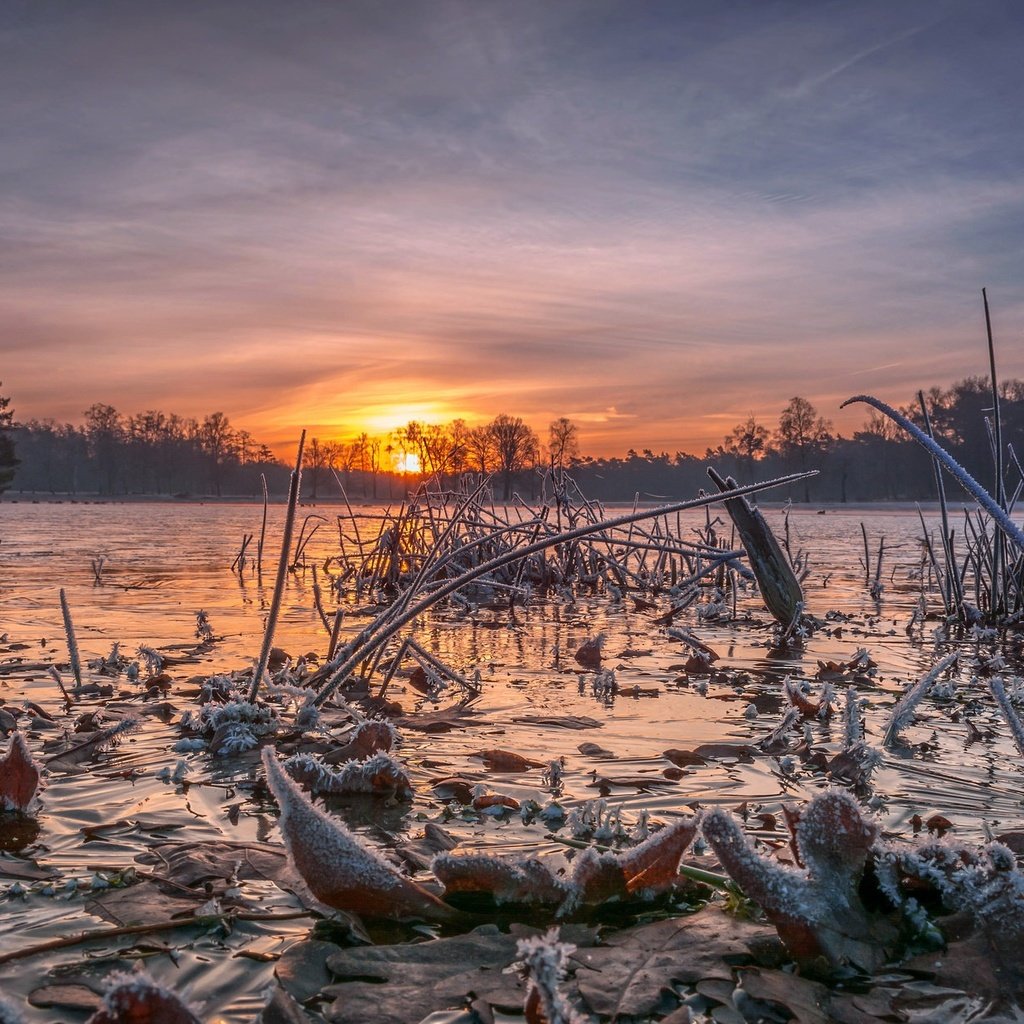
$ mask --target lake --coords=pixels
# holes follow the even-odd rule
[[[422,831],[425,821],[444,823],[464,848],[561,858],[567,848],[543,826],[458,812],[434,791],[436,779],[455,775],[521,801],[551,799],[539,770],[518,776],[488,773],[474,752],[500,747],[543,762],[565,757],[560,803],[569,811],[604,793],[628,825],[646,808],[655,818],[718,803],[776,814],[786,801],[801,802],[828,783],[821,773],[776,757],[724,757],[674,773],[662,752],[710,743],[748,744],[763,738],[783,717],[782,679],[810,680],[819,692],[822,663],[847,663],[865,649],[876,667],[855,681],[865,705],[868,742],[877,745],[896,697],[939,659],[934,621],[912,622],[927,576],[919,514],[913,509],[792,508],[788,518],[791,549],[807,554],[806,608],[824,624],[799,644],[773,649],[768,617],[754,592],[737,594],[737,616],[701,617],[697,603],[677,619],[720,656],[709,675],[685,671],[689,650],[654,621],[671,604],[668,594],[648,594],[652,607],[585,589],[534,599],[511,620],[504,601],[473,598],[469,606],[437,606],[412,627],[411,635],[438,658],[466,675],[479,672],[483,689],[470,717],[446,733],[403,729],[400,753],[416,792],[413,802],[386,807],[355,801],[336,809],[376,844],[388,847]],[[243,504],[41,503],[0,502],[0,698],[12,710],[33,701],[54,720],[33,716],[29,744],[44,759],[84,712],[142,712],[142,726],[108,751],[49,773],[34,834],[4,832],[0,876],[0,953],[118,920],[114,911],[90,901],[108,879],[129,868],[158,872],[135,859],[172,840],[278,843],[273,804],[255,783],[255,756],[211,759],[205,751],[177,752],[178,722],[203,676],[249,667],[259,651],[281,537],[284,508],[271,506],[263,577],[230,569],[245,534],[259,534],[263,507]],[[913,816],[945,815],[964,839],[1021,827],[1020,758],[983,684],[964,675],[922,705],[902,744],[886,751],[865,798],[888,833],[909,836]],[[280,920],[240,922],[229,935],[160,936],[128,957],[144,956],[150,973],[206,1002],[206,1020],[252,1021],[278,954],[311,927],[295,898],[264,878],[241,881],[243,898]],[[131,659],[142,645],[173,656],[167,695],[147,702],[124,675],[98,679],[113,687],[113,695],[82,697],[68,713],[47,665],[57,664],[67,685],[71,682],[58,593],[67,593],[84,662],[106,657],[115,643]],[[345,508],[322,504],[299,513],[325,517],[306,550],[304,567],[290,574],[274,645],[294,656],[326,651],[328,636],[314,607],[312,567],[339,553],[339,513],[352,532]],[[0,987],[21,998],[47,981],[90,978],[108,969],[118,944],[64,950],[0,965]],[[598,690],[573,656],[578,647],[604,632],[604,667],[614,670],[618,693]],[[458,695],[424,696],[398,675],[387,692],[412,716],[450,706]],[[862,523],[874,558],[884,537],[881,599],[873,600],[864,579]],[[352,589],[339,595],[346,612],[342,642],[368,621]],[[814,742],[838,750],[842,724],[814,721]],[[218,640],[196,654],[196,612],[204,610]],[[671,519],[682,537],[707,525],[703,511]],[[964,635],[956,642],[968,651],[997,652],[985,635]],[[384,509],[357,508],[364,535],[378,528]],[[1011,672],[1020,673],[1020,647],[1003,647]],[[784,536],[784,513],[769,507],[766,518]],[[593,724],[582,731],[564,727],[569,715]],[[28,1020],[52,1020],[52,1011],[30,1008]],[[599,757],[578,752],[585,741],[605,749]],[[841,695],[853,675],[830,675]],[[927,529],[938,534],[938,514],[926,512]],[[942,611],[934,592],[926,597],[929,612]],[[985,734],[979,741],[969,730],[968,719]]]

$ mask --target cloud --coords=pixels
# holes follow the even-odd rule
[[[4,340],[3,378],[20,414],[74,418],[95,399],[129,410],[157,406],[195,416],[220,408],[259,438],[292,437],[304,423],[347,430],[414,408],[422,416],[487,419],[504,409],[543,427],[559,414],[579,419],[585,447],[703,450],[751,411],[771,422],[792,394],[805,394],[848,430],[860,412],[835,413],[852,386],[905,402],[916,388],[984,370],[978,290],[988,283],[999,326],[1019,330],[1024,310],[1018,243],[1024,220],[1024,147],[1007,102],[1024,84],[1018,56],[1022,33],[1007,5],[865,3],[854,9],[736,3],[649,7],[621,4],[404,3],[400,19],[373,3],[324,5],[302,0],[285,8],[266,2],[168,7],[109,2],[22,9],[0,15],[0,169],[9,185],[0,201],[0,335]],[[1003,374],[1024,376],[1024,354],[1009,346],[999,354]]]

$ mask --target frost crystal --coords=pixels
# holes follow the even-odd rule
[[[719,808],[705,815],[703,831],[727,871],[749,897],[760,904],[794,957],[806,961],[824,954],[833,964],[850,961],[871,970],[885,960],[887,946],[895,940],[895,932],[886,922],[872,919],[861,902],[857,888],[877,832],[877,826],[863,816],[855,800],[842,790],[830,790],[814,798],[799,817],[791,811],[788,816],[803,868],[789,868],[758,854],[733,816]]]
[[[527,1021],[543,1020],[550,1024],[588,1024],[588,1019],[581,1015],[569,1002],[560,989],[560,984],[565,979],[567,959],[577,950],[574,945],[558,941],[558,928],[552,928],[544,935],[518,940],[517,953],[521,960],[512,967],[524,971],[527,979],[528,992],[524,1010]]]
[[[943,659],[937,664],[916,683],[908,689],[893,708],[884,736],[883,745],[889,746],[896,742],[901,732],[913,721],[915,708],[927,694],[942,672],[957,662],[959,655],[955,652]]]
[[[435,874],[448,891],[489,893],[499,902],[558,904],[557,917],[565,917],[585,905],[596,905],[615,899],[653,895],[670,888],[677,880],[679,861],[695,837],[699,826],[699,815],[668,826],[635,848],[619,853],[587,849],[577,859],[569,882],[556,877],[544,863],[535,859],[516,860],[483,854],[463,855],[442,853],[437,856],[432,865]]]
[[[994,676],[989,679],[989,685],[998,705],[1010,728],[1011,734],[1020,753],[1024,755],[1024,726],[1016,710],[1012,705],[1007,695],[1003,681],[1000,677]]]
[[[896,852],[890,855],[897,867],[908,875],[932,883],[938,890],[949,909],[969,912],[990,937],[994,947],[1017,948],[1024,937],[1024,876],[1017,869],[1013,853],[1001,843],[994,842],[978,849],[947,838],[929,842],[916,850]]]
[[[225,703],[221,704],[210,702],[201,707],[198,717],[192,716],[183,725],[187,728],[193,728],[210,737],[210,751],[215,755],[227,755],[244,752],[258,746],[260,739],[277,733],[279,722],[272,708],[252,703],[237,696]]]
[[[413,797],[413,790],[407,775],[401,765],[387,753],[379,753],[360,761],[349,761],[340,768],[335,768],[308,754],[295,755],[284,762],[284,766],[291,776],[301,783],[310,787],[314,794],[334,794],[338,795],[371,794],[396,797],[407,800]]]

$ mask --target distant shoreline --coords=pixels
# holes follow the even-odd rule
[[[151,494],[101,495],[42,494],[29,492],[8,491],[0,496],[0,504],[134,505],[139,504],[178,505],[249,505],[262,506],[262,499],[256,496],[236,495],[155,495]],[[901,500],[897,501],[880,501],[791,503],[791,510],[797,514],[822,514],[863,511],[915,511],[919,506],[923,512],[938,512],[940,506],[936,500],[915,501]],[[350,507],[376,507],[399,504],[404,498],[397,497],[349,498]],[[313,499],[307,497],[300,502],[301,507],[329,507],[346,508],[346,500],[335,496]],[[656,500],[650,499],[639,502],[637,507],[652,508],[687,499],[666,497]],[[762,501],[757,504],[764,510],[778,511],[786,507],[786,501]],[[970,501],[950,501],[947,507],[951,513],[975,507]],[[632,508],[634,502],[625,500],[601,502],[607,508]],[[270,495],[269,505],[285,505],[286,495]]]

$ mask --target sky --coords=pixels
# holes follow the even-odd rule
[[[539,431],[563,414],[578,424],[584,452],[613,456],[631,448],[702,453],[752,413],[771,428],[792,395],[805,396],[847,436],[867,418],[865,406],[839,412],[842,400],[862,391],[901,404],[922,388],[988,372],[980,289],[989,288],[1001,376],[1024,376],[1024,11],[1017,0],[806,2],[707,0],[372,0],[2,0],[0,33],[0,379],[17,417],[78,421],[94,401],[131,413],[152,408],[200,417],[215,410],[284,452],[303,427],[323,439],[385,432],[410,420],[486,422],[499,412],[521,416]]]

